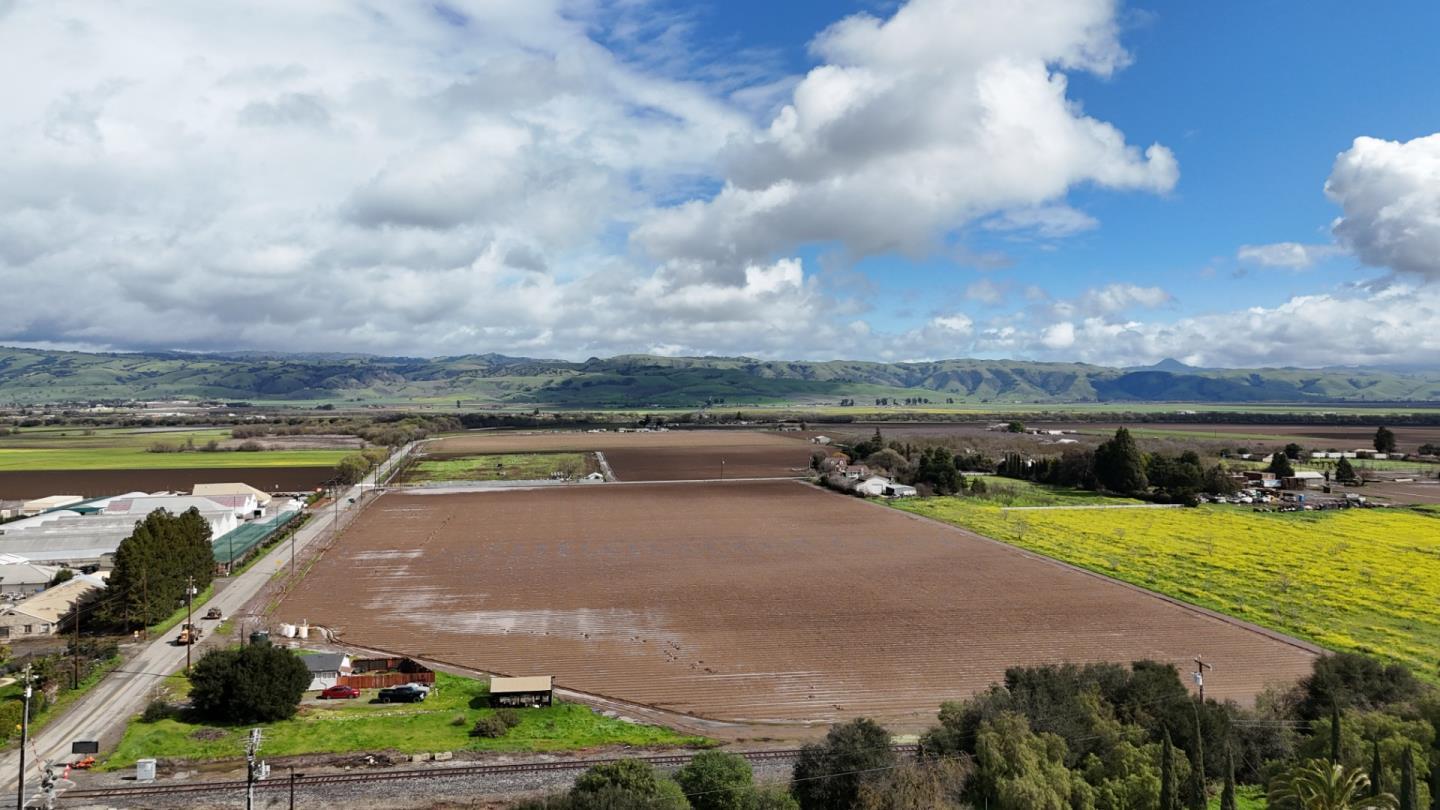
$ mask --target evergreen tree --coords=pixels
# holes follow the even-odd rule
[[[1233,752],[1227,744],[1226,753],[1226,769],[1224,779],[1224,786],[1220,797],[1219,810],[1237,810],[1236,799],[1236,787],[1234,775],[1234,759]]]
[[[1191,753],[1191,765],[1184,805],[1187,810],[1207,810],[1206,780],[1204,762],[1203,737],[1204,732],[1200,725],[1198,712],[1195,719],[1195,736],[1193,749]]]
[[[1112,439],[1101,444],[1095,451],[1095,475],[1102,487],[1113,492],[1129,494],[1144,491],[1148,486],[1143,457],[1128,430],[1121,426]]]
[[[1357,481],[1358,477],[1354,469],[1348,458],[1343,457],[1337,462],[1335,473],[1335,479],[1342,483],[1352,483]]]
[[[195,711],[202,717],[215,722],[233,724],[278,721],[295,715],[300,700],[312,679],[304,662],[289,650],[265,644],[251,644],[237,649],[217,649],[205,654],[196,665],[191,676],[191,701]]]
[[[1379,740],[1373,740],[1372,747],[1372,760],[1370,776],[1370,797],[1377,797],[1383,790],[1383,770],[1381,758]]]
[[[862,783],[868,778],[894,765],[895,757],[888,732],[872,720],[861,718],[832,728],[822,743],[804,746],[794,766],[794,795],[803,810],[847,810],[855,804]]]
[[[1332,703],[1330,735],[1330,764],[1337,765],[1342,764],[1341,753],[1341,714],[1337,703]]]
[[[107,583],[106,598],[101,613],[102,620],[128,628],[145,626],[163,620],[183,604],[188,578],[193,577],[195,589],[202,590],[211,583],[215,567],[210,525],[194,508],[174,517],[162,509],[157,509],[136,524],[132,534],[120,542],[115,555],[115,564]]]
[[[1386,453],[1393,453],[1397,450],[1397,445],[1395,437],[1392,431],[1382,425],[1376,431],[1373,442],[1374,447],[1377,452]]]
[[[1289,477],[1294,475],[1294,469],[1283,449],[1274,451],[1268,471],[1280,478]]]
[[[1176,779],[1173,747],[1168,728],[1164,733],[1161,752],[1161,780],[1158,810],[1178,810],[1176,787],[1175,783]]]
[[[1401,762],[1401,770],[1398,800],[1398,810],[1418,810],[1418,792],[1412,750],[1407,746],[1403,752]]]

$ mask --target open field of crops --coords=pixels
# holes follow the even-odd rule
[[[206,429],[175,431],[159,431],[139,429],[107,429],[85,430],[73,428],[23,429],[17,433],[0,437],[0,471],[65,470],[98,470],[213,469],[269,467],[331,467],[351,449],[288,449],[253,452],[233,451],[205,452],[195,450],[184,452],[150,452],[151,448],[160,445],[179,448],[188,442],[200,448],[210,441],[223,442],[231,438],[229,429]]]
[[[1440,516],[1428,511],[1403,509],[1294,513],[1258,513],[1232,508],[1008,511],[998,504],[967,498],[934,498],[894,503],[896,508],[965,527],[999,540],[1339,650],[1370,652],[1403,662],[1433,681],[1440,656],[1440,616],[1435,599],[1440,590]]]
[[[553,472],[564,471],[573,477],[599,471],[593,455],[580,453],[546,453],[542,454],[502,454],[462,456],[450,458],[427,458],[419,461],[405,471],[404,480],[409,483],[460,481],[541,480],[550,478]]]

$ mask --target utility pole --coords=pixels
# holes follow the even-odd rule
[[[246,756],[247,762],[247,777],[246,810],[253,810],[254,794],[254,786],[257,768],[257,757],[262,741],[262,733],[260,728],[253,728],[250,733]]]
[[[195,641],[195,631],[193,621],[193,596],[196,592],[193,576],[188,576],[187,580],[186,597],[187,604],[186,663],[186,675],[190,675],[191,665],[191,651]]]
[[[32,696],[31,673],[31,665],[27,664],[24,673],[24,682],[23,697],[24,705],[22,717],[22,734],[19,751],[19,775],[17,781],[17,810],[24,810],[25,800],[26,760],[26,749],[28,745],[28,721],[30,700]]]
[[[1208,669],[1213,670],[1213,665],[1207,663],[1202,660],[1201,656],[1197,655],[1194,660],[1196,668],[1192,675],[1195,683],[1198,689],[1199,702],[1203,705],[1204,701],[1204,671]]]
[[[74,639],[72,647],[72,662],[73,674],[72,689],[78,689],[79,685],[79,657],[80,635],[81,605],[78,599],[75,604],[74,613]]]

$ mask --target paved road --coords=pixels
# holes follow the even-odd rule
[[[63,761],[69,759],[72,740],[95,740],[143,709],[158,679],[184,667],[185,647],[171,645],[174,631],[143,646],[60,717],[54,719],[37,735],[33,735],[27,758],[27,791],[36,791],[44,760]],[[236,614],[263,587],[280,565],[287,563],[292,552],[290,541],[274,547],[266,557],[226,585],[203,606],[219,606],[227,617]],[[409,444],[384,463],[367,480],[341,494],[338,507],[323,507],[293,536],[298,549],[329,535],[333,526],[344,521],[360,505],[362,492],[369,489],[414,447]],[[15,795],[15,780],[19,764],[18,750],[0,755],[0,805]],[[201,605],[195,605],[197,615],[203,611]]]

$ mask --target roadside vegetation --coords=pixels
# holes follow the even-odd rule
[[[292,718],[256,725],[265,730],[265,754],[272,757],[301,754],[394,751],[402,753],[472,750],[515,752],[562,751],[608,746],[663,747],[708,745],[704,738],[685,736],[660,727],[635,724],[601,716],[585,706],[558,702],[551,707],[518,711],[519,722],[497,737],[471,736],[479,720],[498,714],[488,706],[488,683],[437,672],[435,690],[426,701],[410,704],[374,704],[375,690],[364,690],[360,699],[304,702]],[[105,769],[129,767],[140,757],[196,760],[242,757],[249,726],[206,721],[181,706],[189,699],[188,683],[178,678],[171,680],[171,692],[160,699],[161,707],[132,722],[114,753],[105,761]]]
[[[569,791],[512,805],[522,810],[596,810],[616,808],[659,808],[663,810],[757,810],[785,808],[804,810],[1145,810],[1435,810],[1440,793],[1440,695],[1399,665],[1386,666],[1357,654],[1318,659],[1311,675],[1296,685],[1263,693],[1254,708],[1194,698],[1172,665],[1149,662],[1011,668],[1002,682],[967,700],[942,704],[938,723],[921,737],[919,754],[913,761],[896,754],[889,731],[864,717],[833,727],[823,741],[805,746],[794,765],[789,784],[757,788],[749,765],[732,754],[710,753],[699,756],[670,779],[638,760],[592,766]]]

